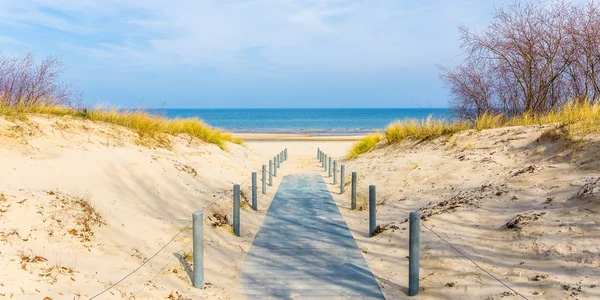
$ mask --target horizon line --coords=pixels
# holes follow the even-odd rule
[[[350,108],[340,107],[335,107],[321,108],[317,107],[307,108],[271,108],[267,107],[251,108],[237,107],[225,108],[213,107],[215,108],[207,107],[195,107],[197,108],[191,107],[182,108],[172,107],[155,107],[151,108],[121,108],[124,109],[141,109],[148,110],[155,109],[159,110],[170,109],[193,110],[198,109],[225,110],[229,109],[252,110],[275,110],[280,109],[299,110],[322,109],[320,110],[333,109],[344,109],[348,110],[357,109],[452,109],[448,107],[429,107],[425,108],[419,107],[354,107]]]

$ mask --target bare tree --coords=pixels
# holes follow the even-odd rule
[[[56,105],[61,104],[70,104],[72,97],[74,94],[71,89],[60,77],[64,70],[62,63],[58,58],[50,56],[37,64],[32,54],[28,54],[22,57],[10,56],[4,55],[0,50],[0,105],[11,107],[19,106],[26,107],[48,104]]]
[[[598,98],[600,92],[597,88],[600,84],[599,80],[600,16],[598,6],[593,0],[586,7],[559,1],[515,3],[503,8],[496,8],[493,22],[480,34],[463,26],[459,28],[462,43],[461,48],[465,51],[466,57],[462,64],[455,68],[441,68],[441,77],[449,88],[452,96],[451,104],[462,116],[475,117],[487,111],[512,115],[528,112],[535,114],[548,111],[573,99]]]

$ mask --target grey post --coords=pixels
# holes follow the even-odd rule
[[[287,162],[288,159],[288,150],[286,147],[284,150],[284,157]]]
[[[420,212],[410,212],[409,217],[409,283],[409,291],[408,295],[413,296],[417,294],[419,289],[419,259],[420,237]]]
[[[333,166],[333,185],[337,184],[337,161],[338,160],[334,161]]]
[[[238,237],[240,237],[240,185],[236,184],[233,187],[233,228],[234,234]]]
[[[343,194],[345,189],[345,165],[341,165],[340,176],[340,194]]]
[[[269,160],[269,186],[272,186],[273,176],[273,161],[271,160]]]
[[[376,189],[375,185],[370,185],[369,188],[369,236],[373,236],[373,232],[375,231],[376,225]]]
[[[321,160],[320,159],[320,148],[318,148],[317,151],[317,159]]]
[[[327,169],[327,163],[326,165],[327,158],[327,154],[324,154],[324,159],[322,163],[322,164],[325,172]]]
[[[275,161],[274,165],[275,164],[274,168],[273,172],[274,170],[273,175],[275,177],[277,177],[277,172],[278,166],[277,168],[277,164]]]
[[[330,157],[328,157],[328,177],[331,177],[332,175],[332,158]]]
[[[257,174],[256,172],[252,172],[252,207],[255,212],[257,209],[257,188],[258,190],[257,183]]]
[[[355,210],[356,208],[356,204],[357,186],[357,174],[356,172],[352,172],[351,194],[351,210]]]
[[[203,241],[203,211],[197,211],[192,214],[193,230],[193,285],[195,288],[204,289],[204,278]]]
[[[276,159],[278,169],[279,167],[280,169],[280,162],[281,162],[280,158],[280,154],[277,154]]]
[[[262,165],[262,194],[266,194],[266,165]]]

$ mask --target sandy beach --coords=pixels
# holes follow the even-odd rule
[[[140,147],[133,132],[117,126],[66,118],[32,117],[28,122],[0,119],[0,267],[0,299],[91,299],[159,299],[245,299],[239,280],[239,270],[284,175],[300,172],[319,172],[331,183],[316,161],[317,147],[346,166],[346,184],[352,171],[358,174],[359,211],[350,210],[349,186],[340,196],[339,187],[329,184],[333,197],[387,299],[405,299],[408,285],[408,212],[420,211],[423,216],[421,234],[421,292],[411,299],[522,299],[507,286],[529,299],[600,299],[597,273],[600,266],[599,225],[597,220],[600,183],[597,135],[575,142],[542,134],[549,126],[517,127],[465,132],[425,142],[409,141],[371,151],[353,160],[344,157],[357,137],[320,137],[285,135],[235,135],[245,140],[244,146],[229,143],[226,150],[181,136],[172,138],[173,149]],[[259,195],[259,210],[255,212],[247,205],[242,205],[241,237],[235,237],[231,231],[232,184],[241,184],[243,202],[250,194],[250,176],[286,147],[290,155],[265,195]],[[193,289],[190,279],[189,255],[191,251],[191,213],[211,205],[205,212],[205,290]],[[376,185],[378,193],[378,224],[388,229],[373,237],[368,236],[368,210],[363,210],[369,185]]]

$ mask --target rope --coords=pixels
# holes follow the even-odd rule
[[[151,260],[155,257],[171,243],[178,236],[193,223],[191,221],[174,236],[162,247],[148,259],[145,261],[138,267],[121,279],[107,288],[90,298],[90,300],[91,300],[105,293],[106,292],[119,284],[139,270]]]
[[[132,275],[141,269],[145,265],[153,259],[169,245],[184,231],[192,225],[192,221],[189,221],[185,227],[184,227],[176,234],[164,245],[149,258],[142,263],[142,264],[122,278],[115,283],[106,288],[102,291],[91,297],[90,300],[94,299],[108,291],[118,285]],[[226,198],[223,196],[211,202],[201,210],[203,212],[210,207],[221,200]],[[240,186],[241,186],[249,182],[251,179],[241,182]],[[258,171],[262,172],[262,167],[255,170]],[[160,270],[163,271],[166,265]],[[228,191],[224,191],[221,193],[225,193]],[[144,287],[142,289],[135,294],[140,292]]]
[[[170,244],[184,231],[192,225],[192,221],[189,221],[187,225],[184,227],[176,234],[164,245],[149,258],[142,263],[142,264],[112,285],[100,292],[88,299],[92,300],[108,291],[118,285],[126,279],[141,269],[145,265],[157,256],[161,252]],[[202,211],[203,212],[214,204],[220,200],[225,199],[225,197],[221,197],[213,201],[208,205],[203,208]]]
[[[449,245],[452,249],[469,261],[478,268],[482,271],[487,274],[491,277],[516,294],[524,299],[529,300],[529,299],[509,286],[490,272],[484,269],[472,259],[464,253],[459,250],[452,244],[438,234],[419,220],[419,222],[421,225],[432,233],[442,241]],[[387,198],[377,191],[376,190],[376,194],[383,199]]]
[[[419,220],[419,222],[422,226],[428,230],[436,236],[441,240],[447,244],[455,251],[468,260],[478,268],[487,274],[507,288],[524,299],[529,300],[529,299],[506,284],[501,280],[477,264],[474,260],[469,257],[464,253],[459,250],[452,244],[443,238],[437,233],[430,228],[425,225],[424,223]]]
[[[142,263],[142,264],[122,278],[115,283],[106,288],[102,291],[91,297],[90,300],[94,299],[108,291],[118,285],[132,275],[141,269],[145,265],[153,259],[169,245],[185,230],[191,225],[192,225],[192,221],[189,221],[185,227],[184,227],[178,232],[164,245],[149,258]],[[204,212],[207,209],[213,205],[218,201],[225,199],[225,195],[211,202],[200,211]],[[249,182],[252,179],[248,179],[240,184],[241,186]],[[262,172],[262,167],[255,170],[258,172]],[[169,263],[160,269],[162,271]],[[136,294],[143,290],[145,286],[136,293]],[[226,193],[226,190],[221,193]]]

